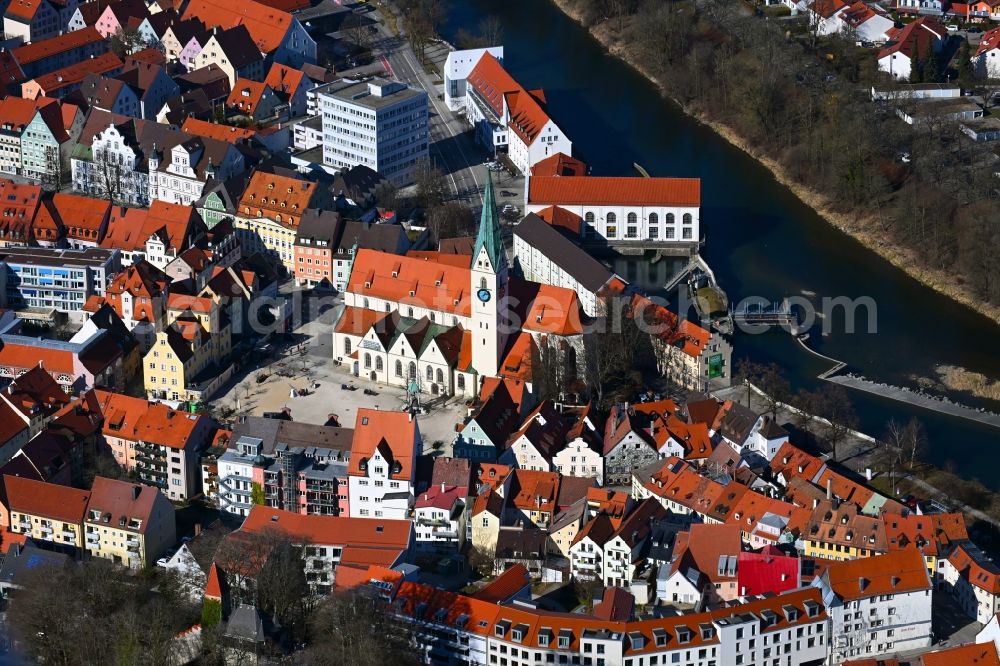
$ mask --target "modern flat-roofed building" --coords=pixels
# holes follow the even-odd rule
[[[101,295],[110,278],[119,270],[120,252],[115,249],[91,248],[76,250],[70,249],[35,247],[5,248],[0,257],[3,267],[0,279],[3,284],[2,296],[4,307],[22,307],[54,309],[74,320],[84,320],[83,306],[91,295]]]
[[[413,171],[417,160],[428,155],[429,132],[428,117],[428,98],[426,92],[410,88],[403,83],[381,79],[375,79],[365,82],[342,80],[327,84],[318,95],[319,108],[323,121],[323,161],[325,165],[340,168],[364,165],[377,171],[396,184],[402,186],[413,182]]]

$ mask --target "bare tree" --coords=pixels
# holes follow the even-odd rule
[[[365,52],[370,49],[372,42],[372,34],[369,29],[371,23],[363,15],[351,12],[345,17],[340,29],[350,42],[355,45],[358,52]]]
[[[816,407],[818,414],[830,422],[823,430],[821,437],[831,449],[833,459],[839,462],[841,453],[840,448],[857,424],[857,418],[846,389],[838,384],[829,384],[822,387],[817,394]]]
[[[91,167],[99,194],[113,204],[122,203],[124,190],[123,181],[130,172],[122,162],[117,154],[105,149],[94,150],[93,160]]]
[[[307,663],[323,666],[339,666],[346,663],[355,666],[409,666],[421,663],[418,652],[413,649],[410,638],[412,633],[409,625],[391,614],[391,609],[381,604],[377,597],[355,594],[336,593],[325,598],[310,616],[309,626],[310,646],[305,654]]]
[[[431,208],[427,213],[427,225],[430,243],[435,246],[443,239],[472,235],[475,228],[475,221],[472,209],[465,204],[457,202],[449,202]]]
[[[479,23],[480,37],[485,47],[502,45],[504,32],[502,22],[498,16],[490,14]]]
[[[40,179],[40,183],[44,189],[52,191],[59,191],[62,187],[64,176],[64,169],[59,146],[46,145],[44,149],[44,170]]]
[[[433,164],[429,158],[420,158],[414,168],[414,178],[418,205],[427,210],[439,205],[443,202],[447,192],[447,186],[444,173]]]

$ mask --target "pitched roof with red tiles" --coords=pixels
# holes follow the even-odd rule
[[[104,39],[94,27],[87,27],[80,30],[72,31],[47,39],[34,42],[17,47],[12,50],[14,57],[21,67],[44,59],[51,56],[63,53],[92,44],[103,43]]]
[[[306,180],[261,171],[257,171],[251,177],[239,202],[240,214],[244,216],[253,216],[274,219],[287,226],[296,227],[318,189],[314,183]]]
[[[1000,595],[1000,568],[994,563],[976,546],[970,542],[964,542],[957,545],[948,557],[949,563],[971,584],[995,596]]]
[[[696,524],[692,524],[689,531],[678,533],[674,548],[674,559],[671,565],[671,571],[677,571],[689,567],[693,567],[704,575],[712,582],[735,581],[737,572],[736,567],[737,558],[742,551],[741,527],[737,525]],[[720,561],[721,557],[733,557],[733,566],[731,570],[724,569],[720,572]]]
[[[387,556],[397,558],[409,545],[412,528],[411,522],[407,520],[357,518],[338,516],[308,515],[255,505],[237,532],[251,533],[275,529],[285,532],[297,542],[315,545],[349,545],[355,549],[357,554],[369,555],[374,559],[383,559]],[[369,562],[376,565],[381,562]],[[382,556],[377,551],[384,551]]]
[[[559,473],[521,469],[514,469],[510,490],[511,494],[510,500],[513,506],[526,511],[554,512],[559,491],[560,477]]]
[[[809,10],[813,13],[824,18],[829,18],[846,7],[848,5],[842,0],[814,0],[809,6]]]
[[[582,218],[578,215],[559,206],[548,206],[534,213],[539,217],[554,227],[566,229],[575,235],[581,235]]]
[[[100,518],[87,517],[87,522],[97,525],[107,525],[114,528],[144,534],[150,527],[157,498],[161,496],[158,488],[125,481],[97,476],[94,480],[88,505],[88,511],[99,511]],[[172,514],[161,519],[173,522],[174,518]]]
[[[227,142],[234,145],[250,139],[256,135],[255,130],[210,122],[189,116],[180,128],[182,132]]]
[[[225,105],[242,113],[251,114],[256,110],[261,102],[271,89],[266,83],[254,81],[240,77],[235,83]]]
[[[14,379],[3,391],[5,400],[9,402],[26,416],[49,415],[61,409],[72,401],[50,374],[44,369],[40,367],[35,367]]]
[[[228,28],[243,24],[249,31],[261,53],[272,53],[280,46],[293,23],[294,19],[289,13],[252,0],[244,0],[236,4],[223,0],[191,0],[183,15],[183,19],[198,18],[209,27]]]
[[[581,160],[559,152],[536,163],[531,167],[531,177],[570,176],[585,176],[587,172],[587,164]]]
[[[58,70],[36,77],[33,82],[44,94],[49,95],[59,90],[77,85],[89,74],[113,74],[121,69],[123,64],[120,58],[112,52],[108,52],[95,57],[72,64]]]
[[[985,53],[994,49],[1000,47],[1000,28],[995,28],[988,31],[983,35],[975,52],[974,57],[978,57]]]
[[[4,132],[21,134],[34,117],[40,107],[57,102],[53,99],[48,97],[41,97],[34,99],[27,99],[15,96],[7,96],[0,99],[0,127]]]
[[[471,597],[488,603],[504,603],[510,600],[526,587],[531,585],[531,579],[527,569],[522,563],[517,563],[503,571],[500,575],[472,594]]]
[[[922,57],[935,42],[946,37],[948,33],[945,27],[936,20],[926,17],[919,17],[910,23],[906,24],[900,32],[892,38],[893,42],[878,52],[878,60],[898,52],[909,59],[915,56]]]
[[[4,479],[10,511],[77,524],[82,524],[90,497],[89,492],[67,486],[7,475]]]
[[[466,489],[455,485],[447,485],[443,483],[441,484],[431,485],[428,489],[418,494],[415,500],[414,509],[428,508],[432,508],[450,511],[456,504],[466,496]]]
[[[4,13],[4,18],[9,18],[15,21],[23,23],[30,23],[43,4],[44,0],[12,0]]]
[[[205,599],[213,599],[218,601],[222,601],[222,587],[221,578],[218,567],[215,562],[211,563],[204,592]]]
[[[506,98],[509,114],[508,125],[521,140],[527,145],[531,145],[538,137],[546,125],[551,121],[543,107],[544,99],[531,92],[522,91],[507,94]]]
[[[265,78],[264,82],[274,91],[289,97],[297,92],[302,83],[305,78],[305,74],[300,70],[275,62],[271,66]]]
[[[972,643],[924,653],[920,657],[923,666],[956,666],[960,664],[964,666],[1000,666],[1000,658],[998,654],[996,642],[990,641],[986,643]]]
[[[504,96],[508,93],[521,90],[521,86],[506,71],[501,64],[492,54],[486,51],[467,77],[467,82],[490,106],[494,112],[499,118],[503,118]]]
[[[532,178],[529,185],[528,204],[556,205],[652,205],[696,207],[700,205],[700,178],[597,177],[593,176],[550,176]]]
[[[851,601],[871,597],[912,592],[931,589],[931,584],[923,557],[915,547],[883,555],[844,561],[834,561],[830,563],[824,576],[834,593],[843,601]]]
[[[101,199],[70,193],[55,193],[51,200],[51,213],[55,214],[59,223],[66,229],[67,236],[75,239],[92,241],[99,240],[99,234],[109,215],[111,204],[105,199]]]
[[[352,476],[366,476],[367,472],[362,469],[362,463],[366,464],[378,450],[389,466],[390,478],[398,480],[412,480],[413,467],[419,446],[419,433],[416,420],[407,412],[398,412],[370,409],[359,409],[357,414],[348,473]]]
[[[19,239],[24,243],[33,238],[32,225],[41,204],[41,187],[36,185],[17,183],[8,179],[0,178],[0,236],[15,240]]]
[[[16,369],[36,367],[41,362],[46,371],[76,376],[73,352],[60,349],[48,348],[10,342],[6,342],[0,349],[0,366]]]
[[[203,421],[204,416],[189,413],[172,409],[163,403],[150,403],[145,399],[99,390],[94,390],[104,417],[103,431],[106,435],[161,445],[177,450],[183,450],[190,444],[192,435]]]

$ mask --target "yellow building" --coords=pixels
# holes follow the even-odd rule
[[[10,514],[10,531],[16,534],[23,534],[38,542],[46,542],[64,551],[70,552],[83,546],[82,527],[90,493],[71,487],[19,477],[4,476]]]
[[[294,258],[295,240],[301,217],[312,202],[318,190],[314,182],[257,171],[251,178],[238,205],[234,222],[238,237],[247,255],[257,250],[275,260],[291,272],[295,271]]]
[[[134,568],[152,565],[176,540],[175,512],[173,507],[158,488],[96,476],[92,488],[84,522],[86,550],[90,555],[107,559]]]

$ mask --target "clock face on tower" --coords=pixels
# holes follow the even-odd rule
[[[486,303],[491,299],[491,292],[487,289],[478,289],[477,296],[481,302]]]

